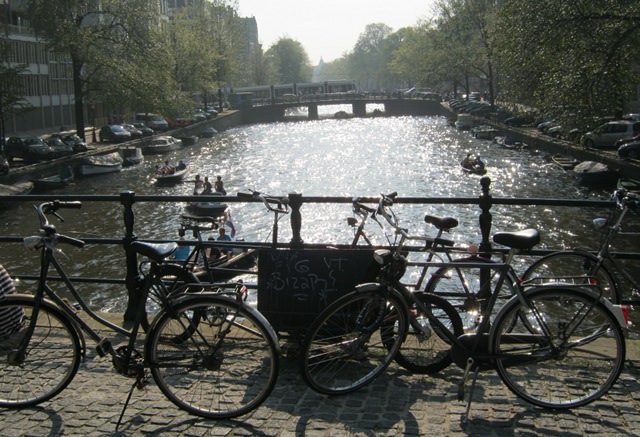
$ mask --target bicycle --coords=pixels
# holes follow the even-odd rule
[[[612,210],[613,225],[607,218],[597,218],[592,221],[596,229],[605,231],[599,250],[595,255],[585,249],[576,249],[569,251],[554,252],[535,261],[525,272],[522,277],[523,280],[541,283],[566,282],[581,284],[590,283],[598,285],[603,291],[604,295],[615,304],[620,303],[622,298],[619,281],[611,270],[618,271],[631,287],[631,295],[637,295],[640,291],[640,282],[632,277],[628,271],[620,264],[610,252],[610,248],[614,240],[619,236],[633,236],[638,237],[640,233],[623,232],[621,224],[627,213],[631,210],[635,210],[640,204],[640,195],[619,188],[612,195],[615,205]],[[618,211],[617,218],[614,211]]]
[[[254,190],[249,190],[249,192],[238,192],[237,196],[240,198],[258,200],[262,202],[267,209],[269,211],[274,213],[274,219],[271,232],[272,236],[272,247],[275,248],[277,247],[278,238],[279,222],[282,217],[290,213],[289,204],[289,199],[286,195],[281,197],[264,194]]]
[[[35,206],[41,226],[38,236],[24,238],[25,245],[40,252],[41,263],[40,274],[35,294],[12,294],[0,302],[0,313],[18,314],[11,334],[0,338],[0,407],[20,408],[38,404],[54,397],[65,389],[77,373],[81,359],[87,358],[85,335],[95,342],[97,355],[110,357],[117,373],[135,380],[126,400],[116,429],[120,424],[134,389],[144,387],[149,379],[148,370],[164,395],[177,406],[191,414],[214,419],[225,419],[245,414],[259,406],[270,394],[276,382],[279,368],[279,346],[273,329],[260,313],[244,304],[235,293],[207,293],[207,284],[197,284],[200,293],[185,293],[167,288],[167,282],[162,276],[163,262],[177,247],[176,243],[155,244],[135,241],[131,244],[133,249],[150,260],[149,272],[144,276],[135,318],[129,330],[98,316],[83,300],[56,257],[57,246],[62,243],[82,248],[84,241],[59,234],[54,226],[48,222],[47,214],[63,219],[56,211],[66,208],[81,208],[80,202],[52,201]],[[155,292],[161,306],[144,340],[142,351],[138,347],[138,333],[145,315],[146,299]],[[80,316],[85,313],[111,332],[124,337],[125,343],[116,347],[111,340],[95,330]],[[69,304],[66,296],[55,291],[49,284],[49,271],[51,267],[57,272],[71,298],[76,300],[82,311]]]
[[[374,257],[382,267],[377,283],[359,285],[356,290],[340,298],[324,309],[311,325],[302,343],[300,366],[303,377],[310,387],[321,393],[333,395],[350,393],[368,384],[384,371],[400,350],[410,325],[426,338],[442,337],[453,361],[465,371],[458,389],[458,399],[464,400],[466,381],[473,370],[474,376],[463,421],[467,419],[479,370],[495,368],[505,385],[520,398],[542,407],[564,409],[584,405],[602,396],[616,381],[624,364],[625,346],[622,328],[624,321],[621,310],[602,297],[600,290],[581,286],[558,284],[526,288],[518,283],[514,283],[516,295],[506,303],[492,321],[491,316],[507,274],[515,275],[512,265],[505,262],[488,263],[469,260],[453,264],[456,269],[490,269],[500,272],[475,333],[461,335],[452,326],[461,325],[460,318],[448,301],[423,293],[431,302],[420,300],[399,282],[407,266],[406,258],[398,251],[378,249]],[[503,232],[498,238],[503,244],[530,245],[537,236]],[[410,308],[423,316],[422,323],[412,323]],[[430,351],[425,348],[421,351],[440,360],[441,349]],[[397,228],[404,238],[409,238],[405,230]]]

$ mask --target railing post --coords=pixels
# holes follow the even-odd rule
[[[489,192],[489,188],[492,180],[488,177],[482,177],[480,181],[482,188],[482,193],[479,199],[479,205],[482,212],[479,217],[479,224],[482,238],[479,249],[481,254],[486,254],[488,258],[492,246],[489,238],[492,224],[492,215],[490,211],[492,204],[492,197]]]
[[[125,235],[123,239],[123,247],[125,251],[126,261],[126,285],[128,293],[128,298],[127,307],[124,316],[124,321],[133,321],[135,317],[135,312],[138,305],[138,295],[137,291],[138,287],[137,260],[136,253],[131,247],[131,243],[137,239],[133,231],[134,227],[134,215],[132,206],[135,202],[135,193],[131,191],[124,191],[120,193],[120,201],[124,208],[124,215]]]
[[[301,237],[301,216],[300,209],[302,205],[302,193],[291,193],[288,195],[289,201],[289,205],[291,208],[291,215],[290,220],[292,232],[292,238],[290,242],[292,247],[300,247],[303,245],[303,241]]]

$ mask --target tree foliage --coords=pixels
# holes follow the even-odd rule
[[[308,54],[304,49],[301,43],[288,37],[282,37],[267,50],[266,55],[272,65],[274,77],[270,83],[287,83],[310,82],[312,71]]]

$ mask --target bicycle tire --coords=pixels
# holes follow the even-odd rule
[[[546,286],[525,292],[525,298],[529,305],[525,307],[520,299],[515,299],[507,304],[498,316],[490,334],[491,351],[495,356],[496,369],[505,385],[517,396],[537,406],[555,409],[567,409],[582,406],[596,400],[608,391],[618,378],[624,364],[625,354],[625,340],[621,329],[615,317],[605,305],[583,290]],[[531,308],[536,308],[541,318],[536,318]]]
[[[484,306],[489,299],[478,299],[477,294],[480,289],[480,268],[472,267],[456,267],[452,264],[437,269],[430,277],[424,290],[427,294],[433,294],[447,300],[458,312],[466,332],[474,331],[484,313]],[[500,308],[512,297],[516,294],[517,280],[511,273],[507,272],[500,290],[499,295],[490,317],[494,319]],[[480,257],[474,257],[452,260],[451,264],[477,263],[496,264],[492,260]],[[501,273],[492,269],[490,287],[486,289],[492,293],[495,289],[495,284]]]
[[[556,252],[545,256],[532,263],[523,275],[522,280],[531,280],[535,278],[540,278],[535,282],[540,284],[567,283],[589,284],[588,276],[597,278],[597,285],[602,291],[605,298],[609,299],[612,303],[617,304],[621,302],[621,294],[614,277],[606,266],[603,263],[599,268],[594,269],[598,261],[595,256],[588,253],[575,251],[568,251],[564,252]],[[585,277],[584,281],[579,280],[580,277]]]
[[[0,304],[0,313],[5,317],[9,316],[16,325],[11,334],[4,335],[0,342],[0,407],[17,408],[36,405],[54,397],[64,390],[73,379],[78,370],[82,354],[79,336],[74,325],[64,313],[53,304],[43,301],[40,306],[36,326],[29,342],[24,360],[12,364],[11,360],[25,334],[33,313],[35,302],[33,296],[19,295],[9,295]]]
[[[414,303],[409,309],[410,314],[408,332],[406,337],[400,349],[395,356],[395,361],[401,366],[414,373],[423,374],[431,374],[442,370],[452,364],[451,349],[451,342],[438,326],[432,324],[427,317],[418,310]],[[437,318],[444,324],[446,329],[453,333],[457,337],[464,334],[463,323],[455,308],[443,298],[422,292],[416,292],[412,295],[421,302],[431,314]],[[414,325],[419,324],[422,328]]]
[[[228,419],[248,413],[259,406],[270,394],[276,383],[279,370],[279,358],[275,335],[268,322],[257,313],[231,299],[220,296],[199,295],[182,299],[168,312],[162,312],[154,323],[145,346],[146,361],[158,386],[168,399],[180,408],[192,414],[213,419]],[[192,334],[185,341],[177,342],[169,340],[188,330],[184,327],[191,324]],[[195,311],[203,315],[196,326],[192,325],[192,315]]]
[[[373,288],[357,290],[340,298],[324,309],[313,322],[304,338],[300,350],[300,365],[303,378],[308,385],[317,392],[329,395],[337,395],[350,393],[370,383],[387,368],[400,348],[407,331],[407,309],[403,299],[397,292],[389,292],[376,284]],[[384,336],[385,328],[391,334]]]
[[[149,332],[150,327],[149,314],[156,315],[162,306],[163,302],[180,296],[186,293],[195,293],[201,291],[201,287],[196,286],[190,287],[185,287],[185,284],[196,284],[200,282],[196,276],[190,271],[186,270],[181,265],[167,264],[159,265],[159,270],[156,275],[157,281],[153,281],[149,293],[146,305],[147,309],[141,325],[145,332]],[[187,330],[183,333],[175,336],[174,341],[183,341],[193,333]],[[196,325],[200,316],[198,313],[194,313],[194,325]],[[159,281],[163,282],[160,285]]]

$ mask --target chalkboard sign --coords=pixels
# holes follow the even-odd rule
[[[291,250],[260,249],[258,256],[258,309],[269,321],[277,331],[296,332],[304,332],[321,310],[339,297],[353,290],[358,283],[375,281],[380,266],[373,260],[373,249],[313,249]]]

